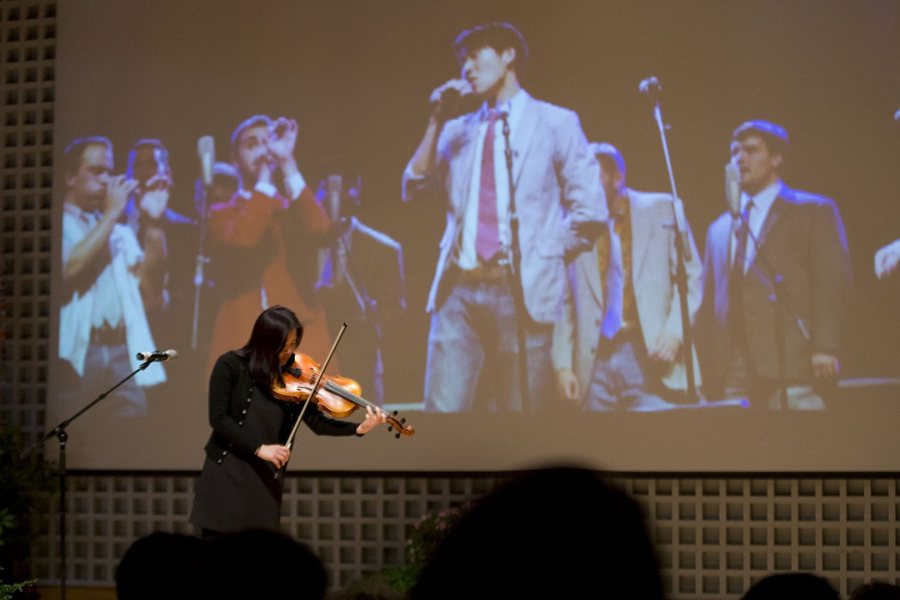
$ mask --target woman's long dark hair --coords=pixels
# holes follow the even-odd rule
[[[249,357],[249,368],[252,379],[259,384],[268,387],[275,383],[283,385],[278,362],[278,356],[292,331],[296,331],[298,345],[303,335],[303,326],[293,311],[283,306],[277,305],[264,310],[257,318],[248,342],[238,351],[239,355]]]

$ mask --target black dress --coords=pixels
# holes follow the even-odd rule
[[[213,427],[213,433],[206,447],[206,458],[198,481],[190,522],[203,529],[221,532],[229,532],[252,528],[278,529],[285,477],[274,478],[275,466],[254,455],[259,445],[283,443],[294,424],[299,405],[280,402],[251,381],[246,360],[231,351],[218,359],[210,379],[210,421]],[[303,416],[304,423],[317,434],[355,436],[356,423],[331,419],[323,415],[316,406],[310,406]]]
[[[190,521],[204,529],[225,532],[249,528],[265,528],[274,529],[278,527],[284,483],[284,477],[274,478],[275,466],[254,456],[250,457],[240,456],[236,453],[231,460],[224,460],[220,463],[206,457],[198,483],[197,492]],[[281,404],[268,398],[254,386],[252,397],[252,410],[248,411],[243,427],[248,434],[260,439],[277,440],[286,412]]]

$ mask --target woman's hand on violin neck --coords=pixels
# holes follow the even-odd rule
[[[374,410],[371,406],[366,406],[366,418],[358,426],[356,431],[358,435],[363,435],[375,428],[376,426],[387,422],[387,416],[381,409],[376,407]]]
[[[271,445],[262,445],[257,449],[256,454],[259,458],[271,463],[280,469],[286,464],[290,457],[290,449],[282,445],[273,444]]]

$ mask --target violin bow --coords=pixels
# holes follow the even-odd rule
[[[297,432],[303,416],[309,405],[311,399],[315,397],[319,390],[323,375],[335,351],[337,346],[347,327],[347,323],[344,322],[337,334],[328,353],[316,375],[311,392],[304,402],[303,406],[284,445],[290,450],[292,448],[293,440]],[[287,462],[285,462],[281,469],[277,470],[274,475],[277,480],[279,474],[287,468]]]

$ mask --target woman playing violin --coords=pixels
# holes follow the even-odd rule
[[[209,386],[209,417],[212,433],[205,448],[206,456],[198,482],[190,522],[199,527],[204,537],[250,528],[278,529],[285,478],[274,475],[287,464],[291,453],[285,442],[301,410],[302,404],[281,402],[272,395],[273,387],[283,386],[282,370],[290,367],[303,335],[303,327],[292,310],[281,306],[274,306],[263,311],[256,320],[249,341],[240,349],[227,352],[218,358],[212,370]],[[365,419],[360,424],[326,417],[316,406],[310,406],[303,412],[302,421],[317,435],[362,436],[388,419],[377,407],[367,407]]]

